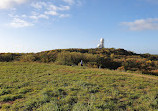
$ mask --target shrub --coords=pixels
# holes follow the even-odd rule
[[[124,66],[120,66],[122,67],[118,67],[117,70],[124,71],[125,71],[125,70]]]
[[[71,53],[69,52],[62,52],[58,54],[57,58],[56,63],[62,65],[73,65],[74,64],[72,58]]]
[[[11,53],[1,53],[0,56],[0,61],[3,62],[8,62],[13,61],[17,59],[18,59],[21,54]]]
[[[20,58],[20,61],[25,62],[32,62],[36,60],[36,59],[35,55],[31,54],[24,54],[26,55],[22,55]]]
[[[58,54],[57,58],[56,63],[62,65],[78,65],[82,59],[83,60],[84,64],[88,66],[89,67],[96,67],[94,68],[101,66],[103,68],[117,69],[120,65],[120,63],[114,61],[109,58],[109,57],[97,55],[98,54],[90,54],[86,53],[82,54],[77,52],[62,52]]]

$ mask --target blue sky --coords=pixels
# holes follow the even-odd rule
[[[156,0],[1,0],[0,3],[0,52],[38,52],[48,50],[64,48],[95,48],[99,42],[100,38],[105,38],[105,47],[110,48],[122,48],[139,53],[145,53],[158,54],[158,49],[157,51],[158,43],[158,1]]]

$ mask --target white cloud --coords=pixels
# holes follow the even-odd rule
[[[71,5],[75,3],[75,1],[73,0],[62,0],[65,2]]]
[[[61,6],[49,5],[48,7],[50,8],[46,9],[48,10],[43,13],[45,14],[55,16],[59,16],[59,17],[65,14],[61,14],[57,12],[59,11],[63,11],[70,10],[70,7],[68,6]],[[67,14],[66,13],[66,15],[67,15]]]
[[[64,2],[70,5],[72,5],[81,6],[84,1],[85,0],[61,0]]]
[[[42,14],[41,14],[37,17],[41,18],[48,19],[50,18],[46,15]]]
[[[59,10],[62,11],[70,10],[70,6],[65,6],[61,5],[61,6],[52,5],[47,6],[49,7],[48,10],[59,11]]]
[[[70,17],[70,14],[60,14],[59,17],[62,18]]]
[[[13,7],[14,5],[26,3],[25,2],[29,0],[0,0],[0,9],[8,9]]]
[[[46,6],[48,5],[44,2],[35,2],[37,3],[32,3],[31,6],[37,9],[41,9]]]
[[[32,7],[40,10],[39,12],[37,11],[33,13],[30,17],[31,19],[35,19],[37,20],[41,18],[49,19],[50,17],[48,16],[56,16],[62,18],[67,17],[70,15],[68,14],[63,14],[63,11],[67,11],[70,10],[70,6],[64,5],[60,5],[58,6],[51,3],[45,2],[35,2],[37,3],[32,3],[31,5]],[[37,12],[39,13],[36,13]],[[40,14],[41,13],[43,14]]]
[[[37,20],[41,18],[45,19],[49,19],[49,16],[48,16],[44,14],[32,13],[34,14],[28,17],[35,20]]]
[[[70,6],[60,6],[59,8],[58,6],[58,10],[64,11],[69,10],[70,10]]]
[[[131,30],[134,31],[149,30],[158,30],[158,18],[150,18],[148,19],[142,19],[136,20],[133,22],[122,22],[121,24],[128,27],[130,31]]]
[[[24,20],[18,18],[14,18],[12,22],[9,24],[11,27],[18,28],[27,27],[35,25]]]
[[[58,2],[55,2],[59,0],[46,1],[40,0],[0,0],[0,9],[12,9],[10,13],[8,14],[11,19],[12,17],[12,21],[9,25],[16,28],[32,26],[37,23],[40,19],[44,19],[59,18],[63,18],[70,17],[69,11],[71,10],[72,5],[76,5],[81,3],[81,0],[60,0],[59,4]],[[21,13],[19,9],[15,7],[12,7],[18,4],[22,4],[29,1],[30,1],[30,5],[24,8],[29,8],[27,13]],[[20,12],[21,14],[18,13]],[[30,21],[32,22],[27,22]]]
[[[24,14],[22,15],[21,16],[21,17],[26,18],[28,16]]]
[[[55,16],[59,15],[57,12],[52,10],[53,11],[46,11],[45,14]]]

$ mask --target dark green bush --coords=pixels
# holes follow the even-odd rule
[[[10,53],[1,53],[0,56],[0,62],[8,62],[16,60],[18,60],[21,55],[22,54]]]

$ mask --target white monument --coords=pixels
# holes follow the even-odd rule
[[[104,48],[104,38],[102,38],[101,37],[100,42],[97,47],[98,48],[102,48],[100,49]]]

